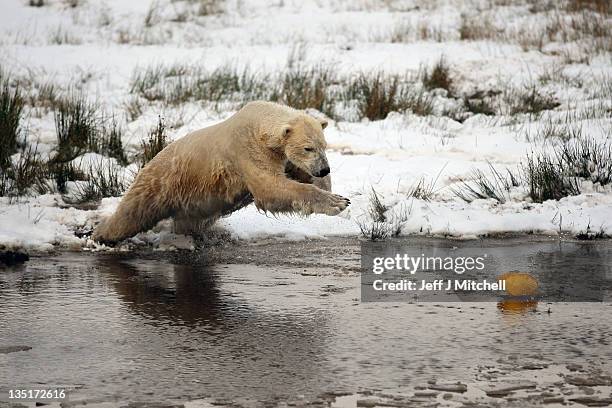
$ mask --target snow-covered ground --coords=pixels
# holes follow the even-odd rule
[[[36,92],[44,83],[52,83],[64,90],[81,89],[107,111],[116,113],[124,128],[123,143],[129,153],[135,153],[160,114],[166,119],[173,140],[193,130],[210,125],[232,115],[234,107],[219,110],[198,102],[167,106],[160,102],[144,103],[142,115],[130,117],[123,112],[131,99],[130,82],[136,72],[158,64],[184,64],[210,70],[231,64],[263,74],[279,72],[299,48],[301,64],[330,66],[342,76],[382,69],[387,74],[415,74],[434,65],[443,55],[450,68],[457,96],[532,86],[555,98],[561,105],[538,115],[521,114],[488,116],[474,113],[460,123],[443,114],[462,98],[448,98],[444,90],[433,91],[434,113],[428,116],[392,112],[385,120],[333,121],[326,131],[335,192],[351,198],[352,205],[337,218],[320,215],[308,217],[267,216],[250,206],[218,222],[236,238],[248,239],[271,236],[293,239],[360,234],[359,225],[369,224],[368,207],[373,187],[388,209],[389,219],[402,217],[401,234],[425,234],[468,238],[495,233],[514,232],[556,234],[585,232],[588,228],[612,235],[612,193],[609,187],[583,183],[583,194],[532,204],[524,185],[514,188],[505,204],[489,198],[465,202],[454,193],[463,179],[471,177],[475,168],[489,173],[489,163],[501,171],[518,169],[529,152],[550,150],[556,141],[532,137],[551,123],[582,128],[582,134],[601,141],[611,136],[612,76],[611,52],[580,38],[565,38],[561,29],[555,38],[542,38],[538,31],[555,21],[590,15],[584,10],[570,15],[567,10],[537,10],[538,1],[513,2],[453,1],[448,2],[373,0],[338,1],[316,0],[190,1],[152,0],[45,0],[43,7],[29,7],[30,0],[3,0],[0,6],[0,66],[26,85],[26,91]],[[117,206],[120,198],[105,198],[98,209],[77,209],[65,203],[60,195],[46,195],[14,199],[0,198],[0,246],[48,249],[57,246],[92,249],[96,245],[81,235]],[[37,143],[41,152],[52,152],[57,140],[53,112],[38,108],[26,108],[27,141]],[[430,197],[416,198],[412,192],[421,179],[432,187]],[[612,18],[600,14],[609,40]],[[493,24],[492,35],[468,33]],[[145,238],[156,240],[160,233],[148,233]]]

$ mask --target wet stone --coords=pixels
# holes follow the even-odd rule
[[[562,392],[562,394],[567,396],[569,395],[573,395],[574,393],[574,391],[569,389],[564,389],[560,392]]]
[[[210,401],[211,406],[212,405],[219,406],[224,406],[231,405],[232,403],[232,401],[228,399],[216,399],[212,401]]]
[[[612,377],[605,375],[593,375],[588,377],[576,376],[567,376],[566,379],[567,383],[578,386],[605,386],[612,385]]]
[[[184,404],[173,404],[149,402],[130,402],[129,404],[121,406],[121,408],[184,408]]]
[[[26,252],[12,251],[4,251],[0,250],[0,265],[11,266],[22,264],[29,260],[29,256]]]
[[[346,391],[339,390],[335,391],[328,391],[320,395],[321,398],[326,399],[334,399],[337,397],[352,395],[352,392]]]
[[[369,408],[379,406],[380,402],[379,400],[375,399],[361,399],[356,402],[357,407],[362,407]]]
[[[434,390],[446,392],[448,392],[463,393],[467,391],[467,385],[459,382],[455,383],[448,383],[434,384],[429,386],[428,388]]]
[[[301,274],[299,275],[304,276],[317,276],[320,274],[316,271],[309,271],[305,270],[299,273]]]
[[[402,397],[398,395],[395,395],[387,393],[377,393],[377,396],[381,398],[388,399],[401,399]]]
[[[601,398],[586,396],[582,397],[570,398],[570,401],[583,405],[590,407],[609,407],[612,403],[612,398]]]
[[[313,399],[315,400],[311,400],[303,401],[303,406],[315,407],[320,406],[328,406],[329,404],[329,402],[321,399]],[[279,406],[274,404],[270,406]]]
[[[576,372],[574,371],[579,371],[583,370],[583,366],[579,364],[573,363],[569,363],[571,364],[567,364],[566,367],[569,371]]]
[[[535,363],[529,363],[524,365],[520,368],[527,370],[540,370],[548,367],[548,365],[547,364]]]
[[[586,395],[591,395],[595,394],[595,390],[594,390],[591,388],[585,386],[581,386],[580,388],[579,386],[580,391]]]
[[[524,389],[535,388],[536,384],[532,382],[528,382],[523,382],[512,383],[500,384],[496,384],[492,385],[488,388],[483,389],[487,396],[494,397],[503,397],[514,391]]]
[[[433,391],[418,391],[414,393],[415,398],[416,397],[435,397],[439,394],[437,392]]]
[[[381,401],[378,405],[378,406],[383,407],[389,407],[402,408],[414,406],[414,405],[410,399],[405,399],[407,400],[397,400]]]
[[[7,346],[1,347],[0,345],[0,354],[7,354],[16,352],[27,351],[32,349],[32,347],[23,345],[15,345],[13,346]]]

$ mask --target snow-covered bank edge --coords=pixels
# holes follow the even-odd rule
[[[409,212],[398,236],[403,237],[442,237],[450,239],[476,239],[516,234],[542,235],[556,237],[560,239],[573,239],[579,235],[585,239],[589,233],[594,237],[601,233],[603,237],[612,234],[612,223],[609,218],[612,213],[612,195],[593,193],[563,198],[559,201],[548,201],[542,204],[520,202],[498,203],[494,200],[477,200],[471,203],[453,202],[449,203],[431,202],[412,198],[400,200],[389,206],[391,213],[409,208]],[[0,203],[0,216],[3,221],[0,230],[0,248],[38,252],[61,250],[103,251],[107,250],[122,251],[138,248],[151,248],[157,250],[195,249],[195,245],[191,237],[172,234],[172,224],[169,220],[160,223],[154,230],[142,233],[115,248],[111,248],[95,243],[88,237],[99,220],[113,212],[120,198],[105,198],[98,210],[84,210],[66,206],[59,195],[45,195],[10,204],[4,198]],[[271,216],[261,213],[252,205],[218,221],[213,234],[226,233],[232,240],[251,242],[266,239],[287,240],[324,239],[332,237],[361,237],[357,220],[365,215],[357,209],[350,209],[336,217],[317,215],[309,217]],[[356,196],[353,200],[365,206],[366,195]]]

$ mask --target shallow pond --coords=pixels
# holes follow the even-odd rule
[[[136,259],[129,256],[68,253],[53,257],[34,257],[24,266],[0,270],[0,388],[62,384],[74,386],[69,399],[91,403],[126,401],[186,402],[287,401],[333,401],[337,395],[346,393],[355,396],[336,398],[353,406],[358,397],[402,395],[416,403],[464,404],[470,400],[487,399],[486,388],[512,381],[532,381],[531,394],[519,396],[541,403],[548,393],[568,404],[573,396],[585,394],[591,398],[610,398],[610,390],[605,381],[612,368],[612,308],[610,303],[560,303],[531,305],[523,309],[501,310],[496,303],[360,303],[359,276],[341,269],[279,265],[176,263],[169,259]],[[576,253],[569,247],[529,243],[531,252],[536,244],[556,268],[576,267]],[[470,389],[468,393],[431,385],[461,382]],[[612,252],[604,245],[598,261],[612,266]],[[571,376],[583,376],[585,384],[572,384]]]

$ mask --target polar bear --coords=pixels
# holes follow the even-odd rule
[[[152,159],[138,174],[130,188],[121,201],[115,213],[96,228],[92,238],[101,242],[116,242],[152,228],[160,220],[173,216],[178,232],[185,232],[193,224],[211,224],[220,217],[254,202],[258,209],[273,213],[290,213],[307,215],[315,213],[337,215],[351,203],[347,198],[331,193],[330,170],[325,152],[326,144],[323,133],[327,122],[286,106],[268,102],[258,101],[248,103],[234,115],[219,124],[196,131],[170,144]]]

